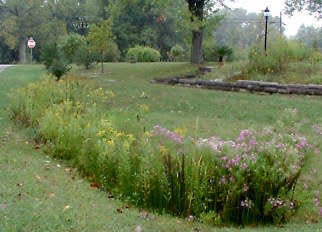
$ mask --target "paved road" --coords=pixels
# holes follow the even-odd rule
[[[0,72],[1,72],[6,68],[11,66],[13,65],[1,65],[0,63]]]

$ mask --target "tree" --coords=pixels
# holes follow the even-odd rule
[[[25,60],[25,56],[26,44],[28,37],[33,35],[33,33],[37,32],[40,25],[44,23],[45,11],[41,6],[43,1],[39,0],[31,0],[23,2],[23,3],[19,0],[8,0],[4,1],[0,1],[0,36],[4,39],[6,44],[11,48],[19,50],[19,61],[24,64]]]
[[[69,62],[67,58],[65,57],[63,52],[59,46],[58,45],[56,41],[48,41],[44,46],[42,50],[41,57],[41,59],[46,68],[48,72],[55,76],[57,81],[59,81],[63,75],[69,71],[71,67],[69,66]]]
[[[286,0],[285,2],[286,8],[286,12],[291,15],[295,11],[300,11],[305,10],[311,13],[321,20],[322,16],[322,1],[320,0]]]
[[[301,25],[298,30],[297,35],[296,33],[295,39],[296,39],[307,47],[322,51],[322,37],[321,39],[322,32],[322,28],[314,28],[313,26],[309,26]]]
[[[212,11],[218,7],[218,5],[225,6],[222,0],[186,0],[190,14],[190,18],[192,25],[192,39],[191,58],[191,62],[197,64],[203,63],[202,45],[203,37],[203,33],[205,26],[207,17],[217,11]]]
[[[247,13],[247,11],[243,9],[237,8],[239,9],[228,10],[224,10],[220,12],[225,16],[219,23],[217,27],[213,27],[216,43],[212,43],[218,46],[222,46],[226,45],[234,50],[233,57],[235,59],[240,59],[244,60],[247,59],[249,49],[256,45],[264,45],[264,40],[265,20],[262,13]],[[269,22],[268,29],[269,33],[268,40],[272,40],[272,38],[276,38],[280,36],[280,26],[278,17],[270,17]]]
[[[178,31],[176,23],[176,16],[178,13],[178,8],[183,8],[182,0],[173,1],[165,0],[159,1],[161,0],[109,0],[108,13],[112,22],[112,26],[113,34],[115,35],[117,44],[123,55],[125,55],[128,49],[137,46],[135,45],[148,46],[160,51],[163,57],[166,58],[168,52],[172,46],[174,46],[176,39],[176,31]]]
[[[104,70],[103,65],[105,57],[110,51],[114,50],[116,45],[115,44],[113,40],[114,38],[112,33],[111,26],[110,22],[106,20],[102,20],[98,25],[91,25],[89,30],[88,39],[89,44],[91,52],[92,52],[98,55],[101,63],[101,72],[104,73]]]
[[[203,26],[202,24],[204,20],[204,13],[205,7],[207,0],[185,0],[187,1],[189,10],[191,14],[191,22],[196,22],[195,26],[192,30],[192,39],[191,58],[191,62],[194,63],[199,64],[203,62],[202,46]]]

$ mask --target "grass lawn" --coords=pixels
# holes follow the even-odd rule
[[[133,231],[138,224],[146,231],[240,231],[235,228],[214,228],[194,223],[190,224],[184,220],[168,216],[159,216],[132,208],[128,209],[125,203],[113,199],[109,199],[107,194],[90,187],[88,182],[79,178],[77,174],[65,164],[47,157],[39,150],[33,148],[33,144],[24,135],[24,131],[11,124],[6,116],[5,107],[8,103],[6,95],[9,89],[24,85],[29,82],[35,80],[45,72],[40,66],[24,66],[7,69],[0,74],[1,83],[0,88],[1,145],[0,154],[0,231]],[[271,125],[276,125],[278,120],[283,116],[285,108],[296,108],[298,112],[299,129],[309,137],[312,133],[311,125],[321,124],[322,103],[320,97],[289,96],[271,95],[258,95],[246,93],[233,93],[150,84],[150,80],[156,77],[167,77],[192,72],[197,68],[185,63],[174,63],[136,64],[116,63],[105,65],[106,74],[102,75],[95,74],[100,69],[87,71],[80,69],[74,69],[74,75],[83,75],[93,80],[96,85],[114,91],[116,95],[112,103],[106,110],[123,117],[136,118],[138,114],[142,118],[141,122],[149,130],[155,123],[171,129],[185,128],[188,135],[207,136],[216,135],[226,138],[236,137],[240,129],[253,128],[259,129]],[[246,228],[242,231],[322,231],[322,222],[311,224],[312,200],[311,196],[313,191],[318,190],[322,191],[322,175],[318,175],[310,170],[321,170],[322,160],[321,154],[312,158],[298,186],[298,197],[304,205],[292,222],[282,227]],[[149,110],[143,114],[139,109],[143,104],[148,106]],[[303,188],[304,181],[310,184],[308,191]]]

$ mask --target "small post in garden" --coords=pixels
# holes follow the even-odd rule
[[[36,43],[32,37],[31,36],[28,40],[27,45],[30,50],[31,64],[32,64],[33,57],[32,50],[34,47],[35,49]]]

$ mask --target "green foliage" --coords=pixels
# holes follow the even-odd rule
[[[160,61],[160,57],[161,57],[160,53],[156,50],[152,48],[148,47],[138,46],[133,47],[135,48],[130,48],[127,53],[127,59],[130,61],[134,59],[137,62],[155,62]]]
[[[67,162],[58,162],[45,156],[41,150],[34,149],[32,141],[26,139],[24,132],[10,123],[5,116],[7,107],[10,102],[5,95],[9,90],[36,80],[44,73],[41,66],[17,66],[0,73],[1,83],[1,106],[0,113],[3,117],[1,123],[1,138],[0,163],[4,168],[0,168],[0,186],[2,201],[0,216],[1,229],[5,231],[27,230],[34,231],[50,231],[54,228],[60,231],[76,230],[101,231],[132,231],[139,224],[143,230],[152,231],[185,231],[194,230],[227,232],[244,231],[283,231],[287,232],[300,231],[319,231],[322,225],[321,219],[318,214],[311,212],[316,210],[311,203],[316,187],[321,190],[321,181],[320,168],[322,159],[320,153],[311,157],[310,165],[302,172],[302,176],[296,187],[295,198],[303,206],[291,223],[283,225],[265,227],[252,225],[241,229],[233,227],[214,228],[189,221],[200,219],[194,216],[188,217],[189,223],[184,219],[168,216],[162,216],[139,210],[134,207],[128,208],[129,203],[125,203],[115,199],[109,200],[107,196],[111,197],[110,191],[106,193],[89,187],[90,183],[79,178],[75,169],[71,168]],[[321,103],[320,98],[311,97],[267,96],[260,96],[245,94],[234,94],[212,91],[203,91],[179,88],[174,91],[173,87],[161,86],[151,86],[146,80],[154,74],[159,75],[175,75],[174,71],[178,72],[191,67],[186,64],[171,63],[163,64],[157,63],[132,65],[124,63],[114,64],[107,64],[111,71],[118,74],[117,78],[121,81],[113,86],[119,85],[124,94],[124,80],[128,83],[127,94],[114,97],[115,107],[127,109],[139,102],[143,101],[150,105],[154,100],[160,104],[154,104],[160,111],[151,106],[146,118],[152,113],[154,122],[164,120],[162,124],[168,123],[169,128],[188,118],[192,111],[185,111],[185,118],[181,114],[171,113],[171,118],[175,120],[169,123],[169,109],[176,106],[184,97],[188,105],[193,103],[189,101],[194,99],[194,106],[198,105],[197,111],[200,117],[199,127],[204,121],[210,129],[228,137],[234,137],[230,133],[237,127],[251,124],[260,128],[264,120],[269,125],[277,116],[286,113],[280,110],[287,106],[298,107],[299,118],[304,118],[306,123],[297,126],[305,130],[313,123],[320,123]],[[213,212],[201,216],[202,221],[217,225],[222,225],[217,214]],[[150,97],[146,99],[138,98],[133,101],[127,101],[121,100],[137,96],[137,88],[143,88]],[[131,110],[126,117],[119,117],[120,124],[127,122],[124,128],[133,127],[134,123],[127,120],[136,114]],[[209,105],[220,105],[220,111],[216,111],[215,107],[209,107]],[[170,108],[159,107],[163,102]],[[200,113],[207,112],[210,120]],[[109,105],[108,110],[116,111],[114,107]],[[17,190],[22,193],[17,201]],[[110,81],[104,78],[100,84]],[[308,185],[308,189],[303,189],[303,184]],[[237,111],[230,114],[224,112],[232,112],[237,107]],[[239,120],[233,119],[233,115],[237,115]],[[185,121],[186,126],[194,123],[189,122]],[[217,128],[212,123],[216,119]],[[228,120],[220,121],[221,116]],[[320,138],[313,139],[317,144]],[[134,78],[130,74],[144,79]],[[90,148],[87,157],[91,157]],[[245,109],[251,112],[246,115]],[[187,128],[190,134],[194,132]],[[61,82],[52,82],[59,85]],[[89,83],[87,79],[85,86]],[[6,186],[17,186],[11,188]],[[243,114],[238,115],[239,111]],[[194,116],[192,121],[196,120]]]
[[[78,53],[77,55],[79,49],[86,48],[87,44],[86,38],[85,37],[78,34],[70,33],[72,34],[69,34],[60,38],[59,41],[59,48],[63,53],[66,58],[70,63],[74,62],[77,58]]]
[[[214,61],[223,62],[225,57],[227,60],[231,60],[233,53],[233,49],[225,45],[221,46],[216,46],[214,42],[213,41],[209,41],[205,43],[203,47],[203,51],[204,57],[206,61]]]
[[[141,0],[125,1],[111,0],[107,9],[111,20],[113,33],[116,37],[116,42],[122,53],[122,58],[125,58],[127,50],[139,44],[157,49],[158,49],[164,58],[166,58],[166,54],[175,43],[176,39],[178,43],[183,40],[178,36],[179,32],[177,22],[178,18],[176,16],[181,9],[185,9],[181,1],[161,1]]]
[[[95,60],[95,58],[93,54],[91,52],[89,47],[87,43],[77,49],[75,53],[75,57],[74,59],[77,65],[82,65],[87,69],[89,69],[91,65]]]
[[[322,4],[320,0],[286,0],[285,2],[286,8],[286,12],[291,15],[295,12],[293,11],[301,11],[305,9],[313,14],[317,14],[316,15],[317,18],[321,18],[321,10]]]
[[[264,73],[264,74],[269,73],[278,73],[282,72],[289,63],[307,60],[312,54],[312,50],[294,41],[288,42],[285,39],[281,38],[275,40],[275,42],[270,44],[266,54],[260,47],[255,47],[250,51],[249,56],[249,63],[247,67],[248,72],[252,72],[252,71]]]
[[[67,58],[66,58],[56,42],[49,41],[43,48],[42,51],[41,55],[41,59],[49,73],[50,73],[55,76],[57,81],[60,80],[63,75],[67,73],[70,69],[69,62]]]
[[[101,70],[102,74],[104,72],[103,67],[103,63],[105,59],[105,57],[110,56],[110,59],[116,59],[117,53],[117,45],[113,42],[114,39],[111,28],[111,24],[109,21],[103,20],[97,25],[91,25],[90,28],[88,36],[88,41],[90,48],[90,53],[91,51],[94,55],[94,56],[98,58],[99,59],[96,60],[101,62]]]
[[[229,58],[233,53],[233,52],[232,48],[228,48],[230,47],[223,45],[225,46],[221,46],[217,47],[216,48],[215,52],[218,58],[218,61],[221,62],[223,61],[224,57],[228,57]]]
[[[217,60],[216,49],[216,45],[214,40],[212,39],[207,39],[209,40],[205,40],[203,44],[203,51],[204,59],[209,62]]]
[[[175,46],[171,47],[169,55],[170,59],[174,61],[179,61],[183,59],[184,58],[185,50],[180,45],[176,44]]]
[[[44,82],[33,84],[16,92],[12,96],[11,112],[17,120],[28,118],[26,125],[33,125],[38,137],[46,146],[47,152],[56,157],[70,160],[80,172],[102,188],[113,192],[139,205],[183,216],[193,215],[202,217],[204,221],[216,224],[227,223],[246,224],[280,222],[287,221],[297,206],[293,198],[294,187],[311,151],[306,138],[300,136],[293,125],[279,123],[280,129],[268,128],[260,132],[245,130],[241,131],[239,137],[234,140],[223,140],[217,137],[199,138],[183,137],[184,130],[170,131],[160,126],[154,126],[152,131],[145,131],[139,121],[128,120],[126,114],[120,113],[112,118],[99,109],[102,103],[106,112],[106,101],[114,95],[101,89],[89,89],[79,82],[69,81],[56,82],[45,80]],[[44,85],[49,86],[49,90],[41,91]],[[148,110],[147,106],[141,105],[141,110]]]

